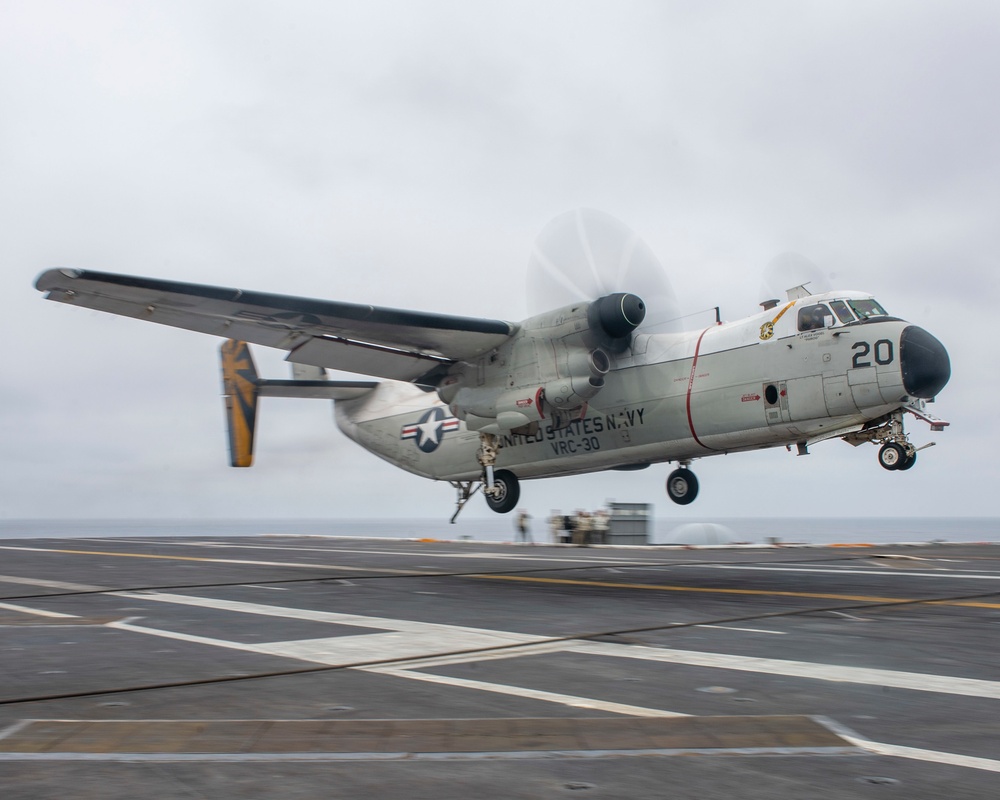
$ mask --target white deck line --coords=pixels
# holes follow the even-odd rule
[[[692,715],[659,709],[612,702],[527,688],[422,672],[387,666],[377,666],[358,670],[462,688],[471,689],[561,704],[579,708],[603,711],[631,716],[646,717],[684,717]]]
[[[107,587],[65,582],[34,578],[29,578],[14,576],[0,575],[0,582],[7,583],[42,587],[47,588],[61,589],[69,591],[105,591]],[[0,547],[0,549],[15,549],[7,547]]]
[[[874,754],[929,762],[996,772],[1000,772],[1000,761],[978,757],[876,742],[849,736],[844,736],[845,740],[862,749]]]
[[[309,610],[175,594],[119,592],[115,594],[129,598],[375,629],[380,633],[264,643],[246,644],[132,625],[127,622],[109,623],[112,627],[164,637],[320,663],[344,665],[397,658],[419,659],[423,656],[434,658],[445,650],[479,650],[462,657],[469,662],[488,659],[491,648],[507,648],[511,645],[553,644],[550,637],[461,626]],[[1000,682],[968,678],[717,653],[577,640],[560,643],[562,651],[767,674],[827,681],[897,688],[916,691],[995,699],[1000,699]],[[530,655],[530,649],[513,648],[509,651],[515,656]]]
[[[896,688],[918,691],[994,699],[1000,699],[1000,682],[975,679],[869,668],[864,668],[717,653],[599,642],[568,643],[567,650],[571,652],[654,661],[704,667],[751,672],[819,680]]]
[[[0,602],[0,608],[28,614],[51,618],[70,618],[74,619],[79,617],[74,615],[44,610],[30,608],[14,604],[4,603]]]

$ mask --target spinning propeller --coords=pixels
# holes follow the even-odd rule
[[[645,317],[638,330],[645,333],[679,330],[679,305],[666,273],[650,248],[625,224],[608,214],[594,209],[582,208],[559,215],[543,229],[536,240],[529,261],[527,277],[528,312],[534,315],[580,301],[592,301],[617,293],[629,293],[642,299],[645,308]]]
[[[828,277],[816,264],[800,254],[792,252],[786,252],[774,257],[766,266],[763,273],[760,288],[760,302],[775,300],[785,304],[788,290],[803,286],[808,294],[817,294],[830,291],[832,287]]]

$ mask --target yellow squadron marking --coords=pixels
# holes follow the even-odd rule
[[[760,339],[766,341],[772,338],[774,334],[774,327],[787,310],[791,308],[795,303],[797,301],[792,301],[785,305],[775,317],[774,319],[763,324],[760,329]]]

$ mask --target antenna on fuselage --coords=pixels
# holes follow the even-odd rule
[[[792,301],[808,297],[813,293],[805,288],[812,281],[810,281],[786,290],[787,297],[789,301]]]

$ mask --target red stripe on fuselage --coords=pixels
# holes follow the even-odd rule
[[[709,329],[705,329],[698,338],[693,359],[688,383],[686,399],[686,408],[689,427],[692,436],[697,443],[702,447],[706,449],[711,449],[699,439],[695,430],[693,422],[691,406],[691,399],[700,349],[703,337]]]

